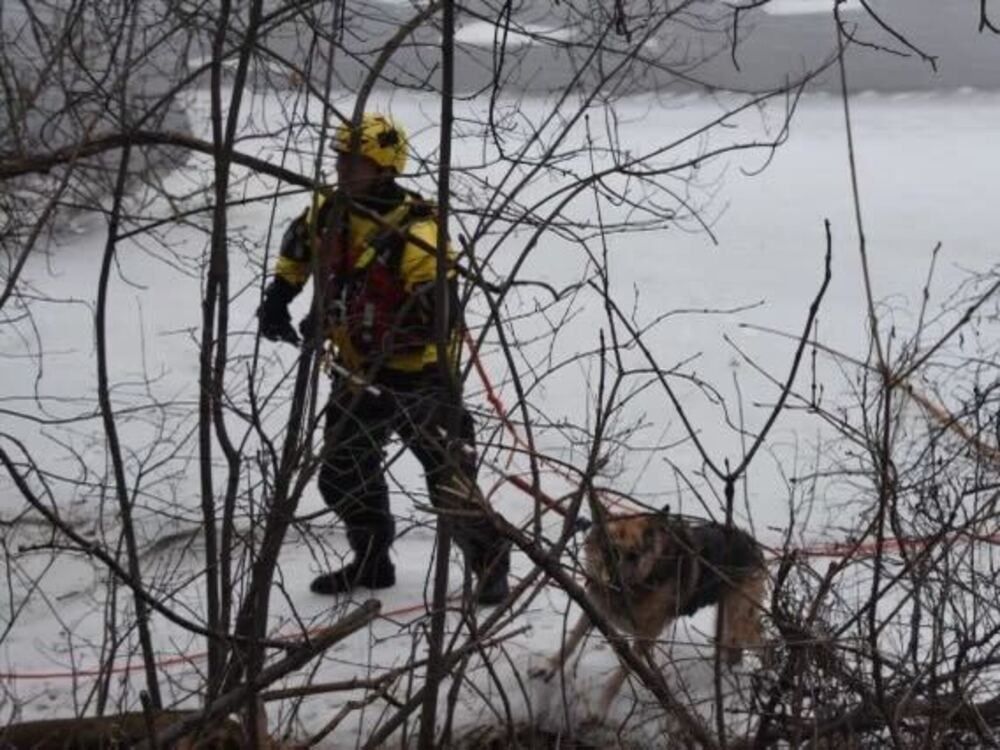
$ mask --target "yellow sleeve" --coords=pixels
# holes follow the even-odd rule
[[[310,206],[291,222],[282,238],[279,255],[274,270],[276,276],[296,286],[300,287],[305,284],[311,274],[313,247],[324,219],[324,209],[328,197],[323,193],[318,193]]]
[[[303,286],[309,278],[310,272],[310,264],[307,262],[299,261],[280,255],[275,265],[274,275],[286,281],[295,286]]]

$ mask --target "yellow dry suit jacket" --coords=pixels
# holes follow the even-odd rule
[[[433,333],[433,291],[437,270],[436,248],[438,235],[437,212],[417,194],[395,187],[398,205],[387,204],[379,215],[389,229],[356,208],[349,209],[345,249],[333,228],[335,193],[320,193],[309,207],[286,229],[274,273],[299,291],[318,268],[327,273],[327,321],[323,324],[339,362],[351,371],[362,373],[375,362],[391,370],[414,372],[437,364],[437,350]],[[380,340],[363,344],[361,327],[367,320],[366,301],[358,295],[373,295],[372,288],[385,287],[390,276],[398,282],[399,310],[381,312],[399,313],[406,307],[406,336],[380,335]],[[449,246],[450,338],[448,355],[451,363],[458,344],[457,286],[453,249]],[[344,314],[353,310],[357,315]]]

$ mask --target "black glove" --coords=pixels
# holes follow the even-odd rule
[[[315,338],[317,331],[315,311],[310,311],[306,316],[302,318],[299,324],[298,329],[304,341],[309,342]]]
[[[300,344],[300,339],[291,323],[288,307],[292,299],[298,294],[299,290],[291,284],[283,279],[276,277],[265,291],[263,301],[257,311],[260,335],[271,341],[283,341],[296,345]]]

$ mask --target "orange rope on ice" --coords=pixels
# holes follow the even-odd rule
[[[27,681],[88,678],[109,674],[129,673],[145,667],[139,661],[102,668],[93,668],[63,671],[33,672],[0,672],[0,680],[11,681]],[[957,532],[943,537],[936,536],[903,538],[887,537],[882,544],[883,551],[889,553],[905,548],[920,549],[933,542],[948,543],[965,539],[969,541],[986,543],[991,545],[1000,544],[1000,532],[986,535],[977,535]],[[875,554],[878,545],[874,540],[860,544],[845,542],[833,542],[795,548],[787,551],[806,558],[827,557],[841,557],[848,555],[854,558]],[[161,669],[184,664],[191,665],[207,657],[206,650],[192,654],[182,654],[166,658],[157,662],[157,667]],[[381,618],[390,618],[426,609],[426,603],[417,603],[403,606],[381,614]],[[512,484],[525,491],[530,491],[530,484],[515,477],[508,477]],[[773,551],[768,559],[773,562],[779,558]],[[307,635],[322,628],[306,630]]]
[[[13,672],[0,672],[0,680],[48,680],[89,678],[103,675],[129,673],[145,667],[141,662],[129,662],[110,666],[63,671]],[[488,377],[478,356],[473,342],[466,329],[465,335],[473,355],[473,361],[486,389],[489,402],[517,444],[527,447],[509,418],[505,407]],[[207,651],[202,651],[192,654],[180,654],[157,661],[156,667],[161,669],[182,665],[191,665],[207,657]],[[425,609],[425,603],[414,603],[380,614],[384,618],[396,617]],[[504,479],[531,495],[531,486],[512,475],[504,475]],[[554,501],[546,497],[541,501],[556,510],[560,510]]]
[[[144,664],[140,661],[136,661],[99,668],[91,668],[62,671],[0,672],[0,680],[36,680],[71,679],[94,677],[110,674],[122,674],[144,669]],[[162,669],[184,664],[193,666],[195,662],[207,658],[207,651],[200,651],[192,654],[180,654],[162,659],[156,662],[157,668]],[[390,618],[412,613],[427,608],[423,602],[404,606],[380,614],[380,618]],[[328,626],[324,626],[309,629],[304,632],[284,638],[289,641],[318,632]]]
[[[468,329],[463,329],[466,344],[469,349],[471,361],[482,383],[488,401],[499,418],[506,431],[510,433],[515,445],[528,453],[533,453],[530,445],[521,437],[496,389],[488,375],[479,355],[479,350]],[[549,510],[565,515],[565,511],[560,507],[559,502],[553,499],[518,476],[507,472],[502,472],[501,483],[511,483],[528,495],[537,500]],[[552,472],[573,485],[578,484],[567,471],[555,465],[543,455],[536,454],[540,462],[546,464]],[[624,504],[623,499],[610,499],[602,498],[607,506],[614,508]],[[513,458],[511,453],[508,464]]]
[[[0,672],[0,680],[47,680],[85,678],[111,674],[128,673],[145,667],[140,661],[104,667],[64,671],[32,672]],[[528,449],[528,445],[520,436],[495,388],[490,380],[478,355],[478,350],[467,329],[464,333],[471,353],[472,362],[483,384],[487,399],[517,446]],[[847,541],[823,543],[792,549],[787,552],[808,558],[849,556],[855,558],[876,554],[879,545],[874,541],[859,543]],[[920,549],[936,541],[948,543],[962,539],[1000,545],[1000,533],[976,535],[965,532],[957,532],[949,535],[902,538],[888,537],[882,541],[882,552],[891,553],[905,548]],[[507,472],[500,472],[502,482],[509,483],[554,511],[565,514],[558,502],[520,476]],[[160,660],[156,666],[161,669],[184,664],[190,665],[207,657],[207,650],[191,654],[180,654]],[[381,618],[392,618],[426,609],[426,603],[414,603],[381,614]],[[566,473],[546,463],[560,476],[571,481]],[[774,561],[780,556],[772,549],[769,560]],[[306,635],[320,629],[306,630]],[[288,636],[289,640],[302,636]]]
[[[976,534],[969,532],[956,532],[948,535],[931,535],[920,537],[886,537],[882,543],[883,552],[889,553],[905,549],[920,550],[935,542],[949,543],[961,540],[986,543],[991,545],[1000,544],[1000,532],[989,534]],[[849,555],[853,558],[859,558],[877,554],[878,544],[875,540],[862,543],[850,542],[838,542],[820,543],[806,547],[793,548],[788,551],[803,557],[843,557]]]
[[[519,435],[515,426],[509,418],[509,414],[491,381],[480,359],[477,347],[467,328],[464,333],[472,362],[482,382],[487,398],[505,428],[512,436],[516,445],[527,448],[527,444]],[[841,557],[849,554],[854,558],[875,554],[878,548],[877,542],[872,541],[859,544],[848,542],[819,543],[807,547],[795,548],[789,551],[804,557]],[[888,537],[883,540],[882,548],[885,553],[907,548],[921,548],[935,541],[951,541],[967,537],[973,540],[995,544],[1000,543],[1000,532],[986,535],[973,535],[966,533],[956,533],[940,538],[933,536],[901,538]],[[509,473],[502,473],[502,480],[513,485],[526,494],[538,500],[549,509],[565,515],[558,502],[519,476]],[[936,412],[930,402],[917,396],[910,388],[911,395],[944,422],[940,408]],[[572,481],[567,474],[553,467],[554,471],[565,479]],[[621,500],[604,501],[613,507],[621,504]],[[542,455],[539,460],[552,466]],[[778,555],[772,552],[771,559],[777,559]],[[955,419],[948,419],[949,424],[955,423]]]

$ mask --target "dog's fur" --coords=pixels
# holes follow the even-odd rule
[[[689,615],[706,606],[717,605],[720,639],[717,645],[726,664],[732,666],[739,662],[744,648],[761,646],[762,638],[760,614],[767,573],[760,547],[748,532],[711,521],[693,520],[665,512],[612,517],[593,526],[584,543],[587,594],[593,604],[613,625],[636,638],[635,647],[638,656],[650,656],[654,641],[676,617]],[[584,613],[558,652],[538,674],[548,680],[557,673],[593,625]],[[610,679],[602,699],[603,715],[627,676],[624,666]]]

